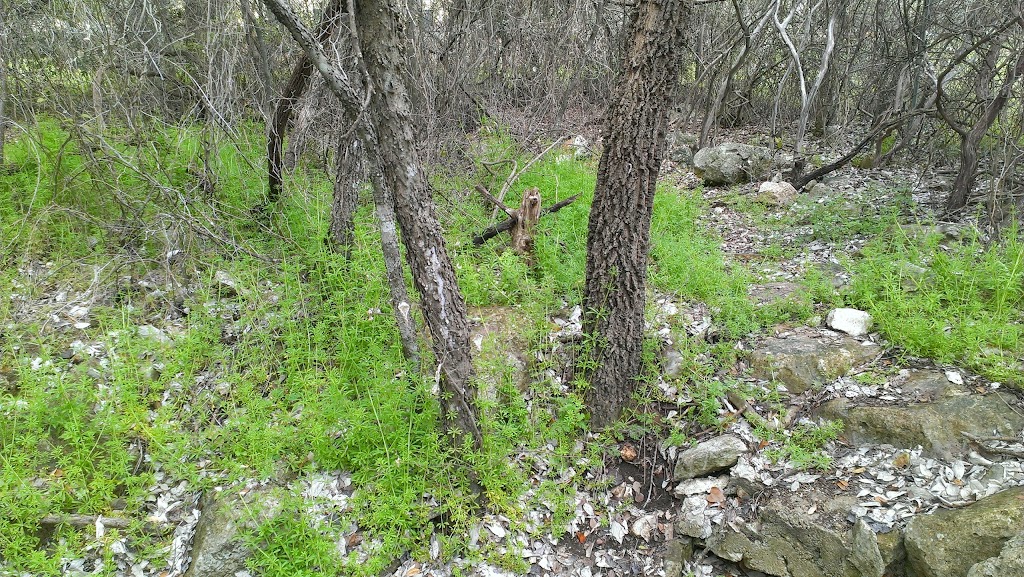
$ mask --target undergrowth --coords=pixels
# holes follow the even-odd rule
[[[854,304],[868,310],[885,336],[912,356],[931,357],[946,363],[961,363],[995,380],[1019,385],[1024,384],[1024,368],[1021,364],[1024,346],[1021,312],[1024,297],[1024,244],[1016,228],[1009,229],[998,243],[984,244],[975,231],[959,241],[950,241],[941,234],[909,234],[906,228],[897,227],[865,246],[862,258],[853,264],[854,275],[849,297]]]

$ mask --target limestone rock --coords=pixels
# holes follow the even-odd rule
[[[930,515],[917,516],[908,524],[905,535],[908,574],[917,577],[966,577],[974,565],[994,557],[1000,556],[1005,544],[1024,530],[1024,487],[1014,487],[960,509],[941,509]],[[987,571],[989,566],[983,564],[977,571]],[[1007,575],[1000,572],[1000,577]]]
[[[998,557],[990,558],[972,566],[966,577],[1024,577],[1024,533],[1020,533],[1007,542]]]
[[[803,190],[808,198],[814,200],[833,196],[835,191],[829,186],[823,183],[813,181],[805,185]]]
[[[808,301],[809,298],[803,288],[798,284],[790,282],[774,282],[749,286],[748,293],[751,300],[758,306],[765,306],[790,301]]]
[[[872,326],[872,318],[869,313],[855,309],[849,308],[838,308],[829,312],[826,318],[826,322],[829,327],[856,337],[866,335],[870,330]]]
[[[694,173],[710,185],[728,185],[767,179],[770,173],[773,159],[772,152],[767,148],[735,143],[725,143],[717,146],[702,149],[693,156]]]
[[[899,385],[903,392],[911,394],[920,401],[927,402],[946,397],[962,395],[964,392],[961,387],[955,386],[943,372],[932,370],[909,370]]]
[[[927,285],[930,279],[930,273],[929,269],[909,262],[901,262],[898,266],[901,282],[901,287],[908,292],[914,292]]]
[[[237,280],[230,274],[221,270],[217,270],[214,275],[214,285],[216,290],[224,297],[231,298],[239,295],[241,291]]]
[[[773,379],[785,383],[790,392],[797,394],[824,384],[846,374],[853,368],[874,358],[881,351],[877,345],[864,344],[847,337],[817,339],[802,335],[783,338],[770,338],[757,350],[751,354],[751,366],[755,377],[769,380]]]
[[[853,528],[850,561],[859,571],[862,577],[883,577],[885,570],[885,564],[876,538],[874,533],[863,519],[858,519]]]
[[[817,413],[823,418],[843,421],[843,435],[853,444],[878,443],[909,449],[921,445],[926,453],[942,458],[949,458],[965,454],[964,432],[982,436],[1003,436],[1016,435],[1024,426],[1024,419],[1014,408],[1012,396],[1000,392],[988,395],[968,395],[945,398],[935,402],[904,406],[852,406],[848,399],[836,399],[825,404]]]
[[[679,454],[674,471],[673,479],[677,482],[701,476],[731,467],[736,463],[740,456],[747,451],[747,446],[740,438],[734,435],[725,435],[703,442]]]
[[[241,539],[241,534],[247,529],[252,529],[260,522],[273,516],[277,508],[277,503],[266,490],[250,492],[245,498],[230,495],[209,493],[203,497],[201,504],[201,514],[192,543],[191,562],[183,577],[232,577],[246,569],[246,561],[252,553]]]
[[[686,538],[678,538],[667,541],[665,545],[664,570],[665,577],[681,577],[684,566],[693,557],[693,545],[691,540]]]
[[[694,155],[693,151],[697,145],[699,139],[695,134],[673,131],[667,136],[666,157],[674,163],[687,166],[692,165]]]
[[[714,533],[705,541],[709,550],[720,557],[736,562],[747,568],[779,577],[882,577],[889,565],[872,531],[865,525],[851,535],[845,522],[833,523],[826,521],[822,512],[833,509],[827,496],[817,493],[791,500],[777,499],[762,505],[755,522],[736,521],[716,526]],[[808,513],[814,509],[820,513]]]
[[[780,207],[787,207],[793,204],[796,200],[798,196],[798,191],[789,182],[777,182],[769,181],[761,184],[758,190],[757,201],[766,205]]]

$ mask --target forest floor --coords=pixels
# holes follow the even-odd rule
[[[791,394],[775,380],[757,377],[752,358],[768,339],[823,332],[828,311],[847,306],[871,313],[875,327],[863,338],[883,353],[844,377],[842,396],[853,386],[882,389],[903,369],[929,367],[947,371],[979,389],[1016,389],[1024,380],[1021,311],[1024,247],[1012,226],[995,235],[968,222],[937,224],[935,212],[950,178],[915,169],[843,170],[789,204],[764,203],[755,184],[705,188],[687,167],[668,164],[654,205],[647,377],[638,389],[635,409],[608,432],[588,433],[581,386],[566,373],[578,338],[587,220],[597,161],[560,147],[519,176],[509,200],[531,185],[540,188],[545,206],[580,193],[580,200],[541,221],[532,264],[511,252],[504,237],[477,248],[470,239],[492,222],[490,209],[472,190],[477,183],[498,190],[511,171],[533,156],[497,126],[480,130],[464,170],[435,176],[439,212],[472,318],[486,443],[481,452],[454,451],[438,432],[434,371],[410,372],[398,343],[371,209],[361,208],[349,261],[325,247],[331,183],[314,169],[295,171],[285,198],[267,223],[254,220],[251,209],[259,203],[259,129],[245,142],[220,143],[215,179],[195,173],[199,134],[167,131],[145,148],[127,138],[84,153],[52,123],[8,145],[10,161],[0,185],[0,574],[23,575],[380,575],[660,575],[679,570],[698,575],[759,575],[710,556],[678,554],[693,542],[679,537],[685,502],[673,478],[677,455],[694,444],[732,432],[748,445],[745,463],[773,482],[801,485],[856,467],[841,429],[808,409],[823,399]],[[487,497],[482,509],[469,489],[467,470],[473,469]],[[712,491],[703,497],[712,505],[725,498]]]

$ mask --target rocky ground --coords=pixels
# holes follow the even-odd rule
[[[771,575],[781,577],[984,577],[1024,575],[1024,410],[1017,393],[959,367],[900,356],[871,326],[870,318],[857,310],[823,310],[812,324],[788,326],[737,343],[739,365],[721,369],[723,376],[745,385],[722,400],[722,428],[704,430],[693,447],[679,448],[655,439],[620,445],[620,458],[584,475],[587,483],[576,487],[574,516],[565,535],[539,535],[532,531],[553,515],[552,509],[529,510],[524,520],[489,513],[468,537],[470,550],[489,543],[522,557],[530,566],[529,574],[588,577],[642,575]],[[275,483],[255,480],[202,493],[165,477],[157,465],[148,521],[154,532],[169,539],[168,566],[155,568],[115,543],[110,558],[124,575],[244,576],[249,549],[237,536],[255,521],[245,511],[275,512]],[[811,243],[786,258],[764,263],[757,257],[768,245],[795,242],[799,228],[766,228],[726,200],[746,195],[771,211],[785,212],[797,198],[783,187],[760,187],[772,174],[763,173],[751,184],[708,186],[703,191],[710,209],[702,224],[720,235],[724,252],[753,270],[759,279],[749,297],[762,306],[788,299],[809,299],[795,279],[812,266],[826,272],[838,287],[849,278],[841,263],[867,239]],[[693,400],[675,384],[681,358],[677,327],[683,327],[687,339],[714,338],[709,307],[658,294],[653,327],[664,339],[662,393],[681,407]],[[772,460],[768,455],[777,442],[767,442],[757,430],[794,431],[825,418],[843,423],[841,436],[824,447],[831,463],[823,469],[796,467],[791,459]],[[919,210],[927,212],[941,184],[910,171],[845,171],[804,192],[805,199],[852,198],[872,184],[898,181],[910,187]],[[345,509],[357,488],[344,472],[312,474],[288,481],[290,492],[305,496],[314,515],[327,521]],[[391,576],[512,575],[506,568],[460,559],[442,561],[440,538],[432,537],[428,560],[403,558],[388,569]],[[580,331],[580,310],[567,307],[565,314],[554,318],[548,354],[558,354],[563,342]],[[477,312],[477,345],[492,332],[500,336],[511,315],[492,310]],[[354,526],[343,531],[338,550],[365,555],[379,545]],[[516,455],[516,459],[531,463],[536,482],[522,497],[524,504],[551,474],[542,451]],[[70,347],[73,354],[99,366],[110,352],[98,344],[78,342]],[[681,160],[668,177],[683,185],[697,185],[698,176]],[[181,324],[169,318],[166,326],[143,328],[154,340],[173,339]],[[54,323],[88,323],[88,310],[65,307]],[[66,574],[81,575],[96,571],[95,559],[68,560]],[[119,519],[99,517],[76,521],[94,526],[98,540]],[[530,362],[510,341],[510,361],[525,368]],[[682,416],[668,408],[661,417],[669,422]],[[576,470],[555,481],[570,484]],[[787,407],[781,413],[764,398]],[[230,290],[231,278],[218,279]]]

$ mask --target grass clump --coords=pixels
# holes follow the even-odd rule
[[[860,260],[853,264],[854,275],[849,297],[853,304],[869,311],[886,337],[911,355],[934,358],[940,362],[961,363],[993,379],[1020,385],[1024,382],[1024,370],[1020,362],[1024,347],[1021,311],[1024,303],[1024,244],[1016,228],[1009,230],[998,244],[984,244],[976,234],[969,234],[960,242],[946,243],[941,234],[913,235],[900,227],[866,245]]]

